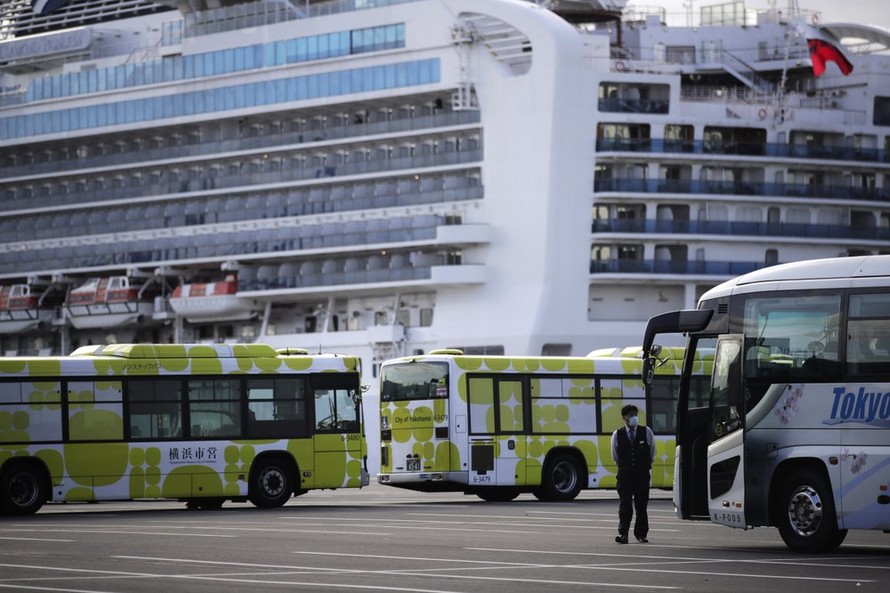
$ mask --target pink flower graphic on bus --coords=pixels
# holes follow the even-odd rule
[[[841,461],[845,463],[850,460],[850,469],[853,474],[858,474],[863,469],[866,464],[867,459],[867,455],[864,451],[860,451],[858,454],[854,453],[850,453],[849,449],[845,449],[843,454],[841,456]]]
[[[789,387],[787,392],[780,404],[774,409],[774,413],[782,424],[787,425],[797,414],[799,410],[798,403],[803,394],[803,389],[802,385],[793,385]]]

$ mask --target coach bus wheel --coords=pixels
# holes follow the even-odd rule
[[[493,487],[481,490],[475,492],[478,497],[487,502],[508,502],[514,500],[519,494],[518,489],[507,487]]]
[[[251,473],[251,478],[249,486],[249,499],[256,506],[262,508],[270,508],[283,506],[295,491],[291,472],[281,459],[273,459],[275,458],[257,462]]]
[[[535,490],[534,495],[539,499],[545,501],[568,501],[576,498],[582,487],[582,471],[575,457],[566,453],[556,453],[547,460],[543,468],[541,479],[541,485]]]
[[[792,473],[783,484],[778,502],[777,517],[778,526],[782,539],[790,549],[801,552],[829,552],[835,550],[842,542],[846,535],[846,530],[838,530],[832,492],[825,478],[819,473],[809,468],[802,468]]]
[[[11,515],[27,515],[36,513],[43,505],[47,498],[46,477],[41,469],[32,463],[15,463],[6,469],[0,477],[0,506],[4,513]]]

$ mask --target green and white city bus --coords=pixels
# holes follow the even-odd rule
[[[118,345],[82,347],[67,357],[0,357],[0,512],[19,515],[34,513],[46,502],[152,499],[181,499],[197,509],[219,507],[225,500],[250,501],[258,507],[275,507],[311,489],[361,487],[369,483],[360,402],[360,358],[330,354],[310,355],[300,349],[277,350],[262,344],[229,345]]]
[[[380,399],[381,483],[421,491],[463,491],[489,501],[507,501],[526,491],[543,500],[571,500],[584,488],[615,488],[617,470],[611,458],[610,440],[612,432],[624,423],[619,412],[626,403],[639,407],[641,422],[654,430],[657,454],[652,470],[652,487],[670,488],[673,478],[676,395],[683,349],[664,349],[653,386],[647,390],[641,378],[642,363],[640,347],[621,350],[598,350],[585,357],[541,357],[467,356],[456,350],[437,350],[424,355],[386,361],[381,367]],[[699,373],[709,371],[704,358]],[[702,375],[702,390],[708,379]]]

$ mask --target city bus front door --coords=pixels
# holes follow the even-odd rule
[[[707,455],[709,512],[712,522],[732,527],[747,528],[745,517],[744,435],[745,405],[742,366],[744,338],[740,335],[725,335],[718,338],[712,373],[709,407],[709,429],[710,442]]]

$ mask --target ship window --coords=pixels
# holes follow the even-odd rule
[[[570,356],[572,349],[572,343],[545,343],[542,347],[541,356]]]
[[[598,108],[600,112],[620,112],[651,113],[668,114],[670,91],[670,86],[661,84],[624,83],[604,82],[599,85],[598,100]]]
[[[874,104],[874,110],[873,121],[874,125],[885,126],[890,126],[890,97],[882,97],[875,97]]]
[[[696,55],[695,46],[670,46],[666,48],[666,58],[668,63],[693,64],[696,62]]]

